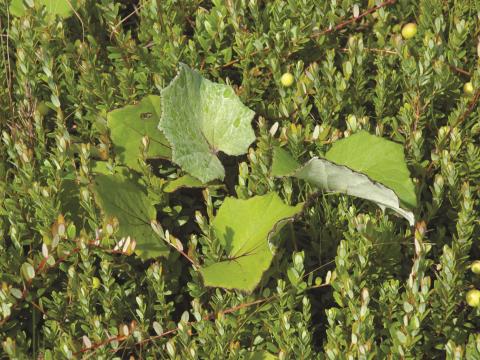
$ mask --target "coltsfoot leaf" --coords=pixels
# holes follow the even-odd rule
[[[155,233],[151,226],[151,221],[156,219],[156,210],[147,195],[145,187],[138,182],[138,177],[130,170],[124,168],[123,170],[110,175],[99,173],[95,176],[93,188],[95,195],[95,200],[106,216],[115,216],[118,220],[119,224],[118,237],[125,237],[129,236],[137,241],[135,251],[141,258],[146,259],[167,255],[169,251],[167,244]]]
[[[324,159],[315,157],[302,166],[285,150],[281,148],[274,148],[272,167],[272,175],[281,177],[292,176],[303,179],[321,189],[330,192],[340,192],[375,202],[382,208],[389,208],[408,220],[410,225],[414,225],[414,214],[405,208],[414,208],[417,204],[413,183],[406,165],[402,147],[400,145],[379,137],[361,132],[336,142],[326,154]]]
[[[377,136],[372,135],[365,131],[361,131],[344,139],[335,142],[329,151],[325,154],[326,159],[338,165],[343,165],[357,172],[363,173],[373,180],[380,183],[393,190],[400,200],[402,204],[409,208],[416,208],[417,202],[414,185],[410,177],[410,173],[407,167],[405,159],[403,146],[399,144]]]
[[[262,196],[256,196],[247,200],[232,198],[226,198],[212,223],[215,234],[224,248],[227,259],[214,263],[208,264],[200,269],[202,275],[207,286],[221,287],[229,289],[233,288],[250,292],[258,285],[264,272],[269,268],[274,255],[269,245],[269,240],[271,236],[278,232],[283,225],[297,214],[302,211],[303,203],[293,206],[285,205],[276,193],[270,193]]]
[[[216,179],[223,179],[226,171],[217,156],[217,152],[221,151],[229,155],[240,155],[246,153],[250,144],[256,139],[251,123],[254,112],[243,104],[230,86],[215,83],[204,78],[199,73],[180,63],[180,71],[173,81],[162,92],[162,115],[159,125],[172,147],[172,160],[179,165],[187,172],[204,183]]]
[[[142,138],[148,135],[149,142],[147,156],[150,158],[162,158],[169,159],[171,156],[171,151],[169,143],[161,131],[157,127],[161,116],[160,105],[161,103],[160,96],[150,95],[143,98],[137,105],[130,105],[109,112],[107,116],[107,124],[110,130],[113,147],[119,161],[133,169],[139,170],[138,160],[140,156],[140,151],[142,144]]]
[[[345,166],[336,164],[324,159],[317,158],[313,158],[294,174],[297,178],[303,179],[319,188],[328,192],[339,192],[365,199],[374,202],[382,208],[390,208],[403,217],[408,220],[410,225],[414,225],[414,216],[412,212],[401,208],[399,199],[395,192],[382,184],[373,181],[366,175],[352,170]]]

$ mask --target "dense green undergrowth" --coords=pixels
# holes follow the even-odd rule
[[[480,97],[480,4],[474,0],[368,1],[143,0],[139,1],[0,1],[0,332],[2,357],[22,359],[100,358],[169,359],[480,359],[480,307],[472,306],[471,290],[480,288],[480,277],[470,270],[470,264],[479,257],[480,114],[477,104]],[[196,69],[190,76],[183,82],[174,80],[180,69]],[[203,108],[196,97],[223,98]],[[417,32],[403,28],[406,23],[417,23]]]

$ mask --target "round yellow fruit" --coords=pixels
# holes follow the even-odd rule
[[[474,289],[470,290],[469,290],[466,295],[466,301],[469,306],[474,307],[478,307],[480,304],[480,290]]]
[[[294,80],[294,76],[290,73],[284,73],[281,78],[281,84],[285,87],[289,87],[293,85]]]
[[[471,265],[471,271],[474,273],[478,275],[480,275],[480,260],[475,260]]]
[[[417,25],[414,23],[409,23],[405,25],[404,25],[401,32],[404,39],[408,39],[407,40],[412,38],[416,35],[417,31]]]
[[[92,288],[95,289],[99,288],[101,284],[101,282],[99,278],[97,277],[93,277],[92,280]]]
[[[473,84],[470,82],[464,83],[463,90],[466,95],[472,95],[474,92]]]

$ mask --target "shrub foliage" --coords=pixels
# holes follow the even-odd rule
[[[477,104],[480,98],[479,1],[403,0],[371,1],[249,0],[34,1],[0,0],[0,332],[2,357],[21,359],[125,358],[172,359],[480,359],[480,308],[467,305],[465,293],[480,286],[480,278],[468,268],[479,257],[480,113]],[[341,139],[369,133],[396,143],[391,152],[404,153],[416,197],[394,198],[401,204],[410,203],[415,225],[363,199],[319,190],[300,176],[275,176],[275,148],[289,153],[288,164],[310,164],[312,158],[325,158]],[[204,79],[233,103],[213,110],[201,108],[186,94],[164,91],[182,66],[197,70]],[[227,115],[233,105],[243,110],[242,127],[251,116],[256,140],[207,136],[202,142],[190,140],[200,130],[217,134],[207,121]],[[259,227],[256,236],[267,233],[269,242],[261,245],[266,256],[252,256],[229,230],[230,221],[238,233],[249,232],[264,217],[276,231]],[[229,282],[237,260],[262,278],[240,291],[242,279]],[[186,164],[177,157],[201,148],[208,162]],[[341,160],[348,165],[380,155],[372,149]],[[168,93],[169,111],[190,117],[165,119],[159,95]],[[418,31],[402,38],[402,26],[415,22]],[[175,104],[181,94],[192,107],[188,114]],[[266,199],[275,205],[266,212],[256,206]],[[374,175],[380,179],[391,171],[381,167]],[[215,122],[223,134],[232,128]],[[217,173],[209,178],[207,169],[214,165]],[[250,217],[238,210],[251,207]]]

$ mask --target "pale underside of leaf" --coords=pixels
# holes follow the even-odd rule
[[[413,213],[401,207],[399,198],[395,192],[391,189],[382,184],[372,180],[366,175],[353,170],[345,166],[336,164],[328,160],[315,157],[302,166],[292,156],[289,152],[279,147],[273,150],[272,175],[279,177],[292,176],[303,179],[324,191],[344,193],[375,202],[382,209],[389,208],[406,219],[412,226],[414,222]]]
[[[251,124],[254,112],[242,104],[230,86],[214,83],[204,78],[197,72],[192,70],[182,63],[177,77],[162,91],[162,116],[158,126],[164,133],[172,147],[172,160],[189,173],[204,182],[224,178],[225,172],[223,166],[216,154],[221,151],[229,155],[240,155],[246,153],[250,144],[256,139]]]
[[[312,158],[293,175],[299,178],[303,179],[321,189],[328,192],[339,192],[376,202],[382,209],[389,208],[406,219],[412,226],[414,223],[414,216],[412,212],[401,208],[399,199],[394,191],[381,184],[371,180],[368,176],[352,170],[345,166],[335,164],[325,159],[316,158]]]
[[[410,177],[410,173],[407,167],[402,145],[391,141],[384,138],[373,135],[365,131],[361,131],[344,139],[335,142],[331,148],[325,155],[325,159],[339,165],[343,165],[357,172],[365,174],[371,179],[393,190],[398,197],[401,204],[408,208],[415,208],[417,203],[414,185]]]

